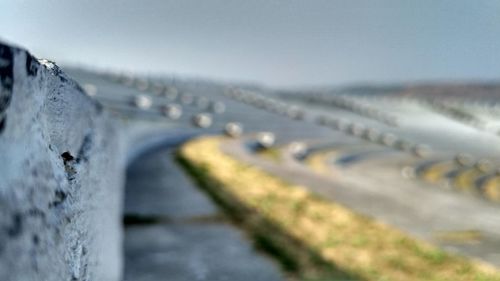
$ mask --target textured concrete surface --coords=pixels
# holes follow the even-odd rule
[[[121,214],[124,160],[123,146],[119,141],[117,129],[105,112],[53,63],[45,61],[39,61],[23,50],[0,44],[0,269],[0,280],[11,281],[38,280],[94,280],[113,281],[120,280],[122,255],[121,248]]]
[[[172,160],[172,146],[142,154],[129,168],[127,175],[125,208],[127,217],[136,217],[136,221],[125,226],[125,281],[151,281],[164,280],[193,281],[197,280],[224,281],[283,280],[275,264],[255,251],[248,240],[236,229],[224,221],[213,204],[186,176]]]

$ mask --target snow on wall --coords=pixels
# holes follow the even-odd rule
[[[53,63],[36,59],[24,50],[0,43],[0,280],[10,281],[39,280],[84,280],[115,281],[121,278],[122,242],[121,209],[125,159],[124,148],[117,127],[100,106],[87,97],[79,86],[69,78]]]

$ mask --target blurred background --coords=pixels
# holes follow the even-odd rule
[[[69,76],[77,81],[87,96],[98,101],[109,111],[123,133],[118,136],[132,147],[142,147],[128,167],[123,217],[124,233],[125,280],[163,280],[166,275],[175,280],[439,280],[500,280],[500,22],[500,1],[431,0],[411,1],[320,1],[224,1],[164,0],[126,1],[0,0],[0,39],[27,48],[34,56],[55,61]],[[215,176],[222,184],[209,188]],[[249,229],[248,235],[242,235],[240,229]],[[290,182],[304,188],[290,188]],[[285,183],[269,175],[285,178]]]

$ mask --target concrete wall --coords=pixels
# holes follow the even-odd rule
[[[70,79],[53,63],[36,59],[23,50],[0,43],[0,281],[47,280],[94,280],[103,281],[120,280],[122,252],[121,212],[124,165],[124,147],[115,124],[99,106],[86,96],[79,86]]]

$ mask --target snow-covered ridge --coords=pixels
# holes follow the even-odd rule
[[[125,149],[116,126],[106,112],[86,95],[76,83],[69,78],[53,63],[36,59],[24,50],[0,43],[0,280],[94,280],[113,281],[121,279],[121,210]]]

